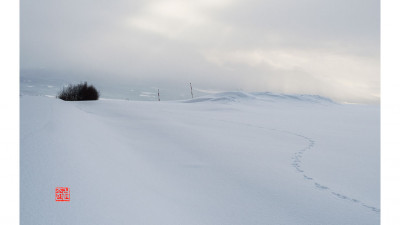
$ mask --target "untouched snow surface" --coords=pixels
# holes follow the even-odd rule
[[[54,98],[35,96],[21,96],[21,224],[68,224],[219,225],[259,225],[263,224],[306,225],[355,225],[380,224],[380,159],[379,106],[353,105],[342,105],[318,96],[284,95],[264,93],[227,92],[185,101],[155,102],[108,100],[85,102],[65,102]],[[71,202],[55,202],[55,187],[69,187],[71,191]]]

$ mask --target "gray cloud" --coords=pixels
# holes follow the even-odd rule
[[[187,1],[175,0],[129,1],[125,0],[105,1],[84,0],[56,1],[47,0],[35,1],[21,0],[21,69],[26,70],[42,69],[52,71],[72,71],[76,74],[80,73],[100,79],[106,79],[111,76],[126,80],[180,81],[195,82],[203,88],[240,89],[251,91],[272,91],[290,93],[320,94],[340,101],[357,102],[378,102],[380,97],[379,53],[380,31],[379,0],[339,0],[335,1],[315,0],[289,0],[285,1],[271,0],[266,1],[252,0],[247,1],[229,0],[216,1],[206,0]],[[66,73],[55,74],[53,76],[61,76]]]

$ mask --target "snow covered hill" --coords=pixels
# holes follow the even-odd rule
[[[54,98],[24,95],[20,97],[21,113],[21,224],[110,224],[177,225],[236,225],[280,224],[289,225],[357,225],[380,224],[380,159],[379,106],[338,104],[319,96],[260,93],[227,92],[184,101],[153,102],[113,100],[103,100],[88,102],[65,102]],[[69,187],[71,191],[71,202],[55,202],[55,187]]]

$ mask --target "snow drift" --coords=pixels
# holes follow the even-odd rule
[[[112,100],[101,100],[94,102],[66,102],[53,98],[21,95],[21,224],[183,224],[187,225],[246,224],[336,224],[379,224],[380,215],[379,162],[379,106],[338,104],[319,96],[260,93],[227,92],[185,101],[151,102]],[[71,191],[71,202],[55,202],[55,187],[69,187]]]
[[[275,102],[305,103],[333,104],[334,102],[330,99],[321,96],[315,95],[296,95],[280,94],[268,92],[255,92],[251,93],[241,92],[224,92],[215,94],[211,95],[208,95],[193,99],[184,101],[188,103],[199,102],[211,101],[216,102],[246,102],[254,100],[261,101]]]

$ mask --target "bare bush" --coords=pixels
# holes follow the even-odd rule
[[[60,92],[57,97],[65,101],[79,101],[94,100],[98,100],[100,94],[99,93],[94,86],[90,85],[89,87],[86,82],[85,82],[75,85],[70,85],[66,87],[63,88]]]

